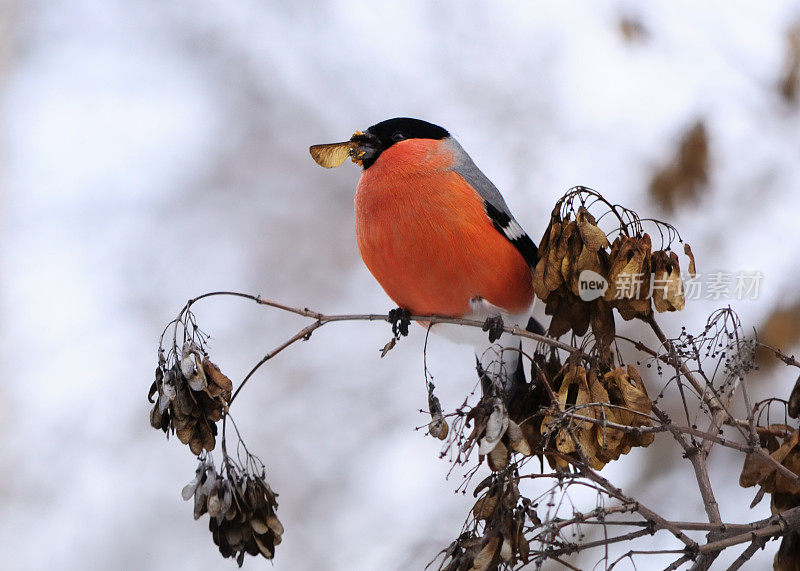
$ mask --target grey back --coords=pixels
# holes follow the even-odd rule
[[[475,164],[471,158],[457,141],[450,136],[447,140],[456,158],[453,170],[462,176],[481,196],[484,200],[513,219],[513,217],[508,206],[497,188]]]

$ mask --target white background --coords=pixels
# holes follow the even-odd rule
[[[220,559],[203,519],[195,523],[179,494],[196,465],[186,448],[149,428],[146,395],[153,376],[158,333],[189,297],[219,288],[246,291],[326,312],[385,312],[393,306],[362,265],[354,242],[352,199],[359,171],[351,164],[325,172],[308,157],[307,145],[347,139],[353,131],[397,115],[425,118],[449,129],[502,191],[521,224],[538,240],[555,200],[570,186],[584,183],[649,217],[662,214],[645,193],[653,171],[671,158],[681,133],[698,118],[709,126],[711,187],[697,205],[681,207],[670,219],[693,246],[700,271],[761,270],[765,277],[758,301],[730,301],[749,330],[775,306],[796,301],[800,239],[800,115],[775,90],[785,56],[785,31],[800,18],[797,2],[493,2],[239,1],[3,0],[0,4],[0,534],[4,569],[232,569],[235,563]],[[388,325],[360,323],[326,327],[264,368],[244,391],[235,415],[248,443],[265,460],[286,530],[274,569],[420,569],[458,534],[471,502],[453,492],[460,478],[444,479],[450,465],[436,458],[440,444],[412,429],[425,423],[420,329],[382,360],[376,351],[389,339]],[[211,356],[235,382],[267,351],[304,322],[239,300],[215,299],[198,306],[197,317],[212,338]],[[667,436],[653,447],[636,451],[603,471],[625,489],[681,520],[704,520],[695,483]],[[430,363],[445,408],[456,407],[475,382],[471,349],[432,339]],[[749,511],[753,491],[737,488],[741,458],[717,450],[711,464],[725,519],[741,523],[768,515],[767,501]],[[674,335],[683,322],[697,331],[717,302],[691,302],[684,313],[663,320]],[[795,378],[782,369],[752,381],[755,394],[787,396]],[[630,44],[618,33],[621,16],[638,17],[649,33],[646,41]],[[769,565],[776,543],[753,559],[752,569]],[[662,567],[670,560],[652,557],[641,564]],[[268,563],[250,558],[245,568],[268,568]],[[578,559],[576,565],[590,568],[596,559]]]

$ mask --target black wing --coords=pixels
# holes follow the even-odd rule
[[[538,249],[532,240],[515,219],[505,212],[499,210],[487,201],[484,201],[485,210],[487,214],[492,221],[494,226],[504,237],[510,241],[521,254],[531,268],[535,267],[538,261]]]

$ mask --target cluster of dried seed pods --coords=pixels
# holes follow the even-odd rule
[[[441,553],[445,556],[439,571],[484,571],[498,568],[501,564],[510,568],[529,563],[530,557],[530,545],[525,536],[525,527],[542,523],[529,499],[521,497],[517,484],[517,478],[514,473],[492,474],[476,487],[474,495],[478,498],[471,511],[475,521],[483,523],[483,532],[466,532]]]
[[[650,236],[640,230],[632,236],[622,231],[611,244],[594,217],[584,206],[579,206],[573,221],[569,212],[562,219],[560,203],[552,212],[550,222],[540,242],[538,263],[534,271],[533,284],[536,295],[546,303],[546,314],[553,316],[548,333],[557,337],[571,331],[580,336],[585,335],[590,325],[600,347],[607,347],[614,338],[615,326],[611,309],[616,308],[625,320],[647,316],[651,311],[651,298],[658,312],[681,310],[685,305],[684,291],[677,254],[667,249],[653,252]],[[684,250],[689,259],[689,274],[695,276],[695,266],[691,248],[686,244]]]
[[[156,373],[156,378],[149,391],[148,398],[152,403],[154,395],[158,395],[150,415],[151,426],[168,434],[172,430],[183,444],[188,444],[193,454],[199,455],[203,450],[210,451],[215,448],[217,431],[216,424],[224,415],[231,397],[232,384],[229,378],[222,373],[217,365],[210,361],[194,343],[186,343],[180,358],[169,364],[161,356]]]
[[[275,546],[280,544],[284,530],[275,512],[277,507],[276,494],[272,491],[263,474],[242,473],[232,462],[227,462],[221,471],[217,472],[210,457],[202,457],[194,479],[182,489],[182,498],[187,501],[194,498],[194,518],[198,519],[205,514],[209,514],[209,528],[223,558],[236,558],[238,565],[242,565],[245,554],[273,559]]]
[[[587,462],[593,469],[600,470],[609,462],[627,453],[634,447],[648,447],[654,440],[654,434],[650,432],[643,433],[636,428],[653,426],[649,415],[653,406],[637,369],[631,365],[616,368],[601,375],[597,370],[572,364],[552,381],[557,394],[557,402],[541,423],[541,433],[546,442],[545,450],[556,450],[560,455],[544,453],[550,464],[556,469],[566,469],[569,465],[564,456]]]
[[[654,433],[640,430],[653,425],[650,415],[652,404],[638,370],[633,366],[600,369],[597,365],[587,366],[570,362],[562,365],[556,354],[552,353],[547,361],[542,354],[536,356],[533,368],[534,381],[518,387],[514,395],[507,400],[486,394],[465,416],[473,428],[462,447],[465,451],[476,444],[480,458],[486,458],[489,467],[496,473],[508,468],[514,452],[523,456],[544,455],[553,468],[566,471],[571,461],[585,462],[597,470],[628,452],[634,447],[647,447],[654,441]]]

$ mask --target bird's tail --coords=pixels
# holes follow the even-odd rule
[[[480,355],[476,355],[476,368],[481,384],[483,394],[497,396],[508,402],[517,392],[523,386],[527,383],[521,342],[514,338],[516,345],[508,346],[494,345]]]
[[[524,359],[521,339],[512,336],[508,342],[504,339],[484,350],[482,354],[476,355],[477,369],[484,394],[492,394],[503,397],[506,402],[512,398],[519,388],[527,383],[525,372]],[[541,323],[533,317],[529,317],[526,330],[539,335],[545,334],[545,330]]]
[[[529,332],[540,335],[544,335],[546,331],[541,323],[533,317],[530,317],[527,324],[526,328]]]

